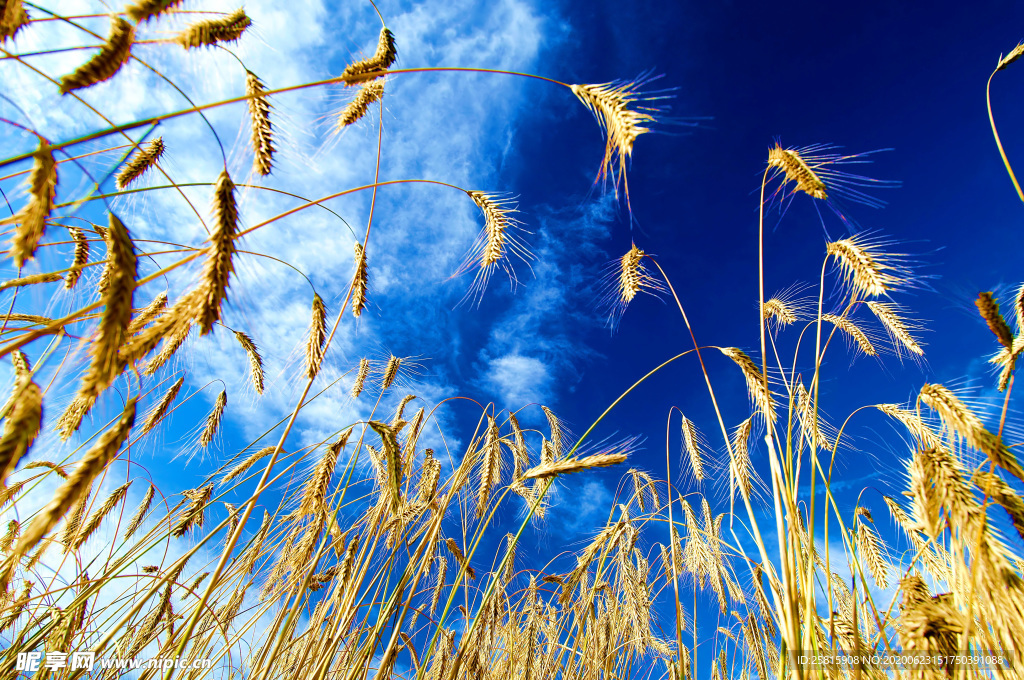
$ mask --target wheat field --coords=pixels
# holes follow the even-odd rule
[[[701,680],[1019,677],[1024,637],[1024,470],[1013,396],[1016,363],[1024,354],[1024,290],[977,292],[974,312],[991,330],[989,401],[975,399],[954,383],[920,382],[911,400],[867,403],[837,418],[820,397],[836,381],[834,356],[917,366],[926,360],[925,325],[913,312],[922,255],[858,225],[859,210],[881,205],[879,190],[893,187],[859,169],[874,156],[825,145],[767,144],[755,194],[725,188],[757,214],[757,326],[728,346],[698,343],[711,333],[690,322],[688,278],[666,266],[631,217],[642,195],[628,179],[635,143],[669,121],[667,94],[651,77],[574,84],[552,64],[543,74],[488,67],[416,65],[383,4],[360,3],[359,43],[372,46],[327,77],[311,82],[265,82],[257,65],[280,59],[271,20],[241,8],[217,12],[179,0],[150,0],[68,14],[65,4],[0,0],[4,125],[12,130],[0,159],[5,277],[0,286],[0,354],[11,367],[0,442],[0,670],[5,678],[250,678],[254,680],[656,678]],[[547,264],[534,247],[540,230],[502,187],[461,186],[458,156],[433,159],[424,177],[381,173],[393,127],[425,130],[387,107],[421,88],[443,90],[440,77],[526,81],[584,112],[603,142],[591,195],[625,214],[630,244],[589,284],[611,329],[629,326],[631,308],[652,296],[679,333],[679,351],[655,358],[576,433],[554,410],[530,399],[511,407],[466,394],[413,395],[431,360],[417,353],[417,326],[373,352],[356,342],[390,313],[395,289],[428,285],[401,277],[411,253],[423,258],[422,270],[460,289],[445,302],[469,317]],[[812,206],[847,231],[828,237],[806,269],[810,282],[770,294],[765,246],[791,206]],[[888,464],[898,492],[866,488],[852,505],[840,461],[849,456],[852,426],[867,414],[887,423],[899,452]],[[643,397],[657,379],[685,363],[704,412],[664,411],[665,432],[609,432],[620,403]],[[598,475],[618,480],[615,492],[579,541],[539,548],[530,544],[559,507],[581,502],[562,484]],[[458,244],[433,231],[413,246],[391,232],[393,191],[421,214],[473,215]],[[1023,43],[999,58],[988,84],[1015,77]],[[988,103],[993,141],[1022,202],[1021,191]],[[132,668],[100,660],[174,659],[177,665]],[[441,312],[417,308],[427,325]]]

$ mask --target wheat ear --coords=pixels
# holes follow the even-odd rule
[[[738,348],[719,348],[723,354],[734,361],[741,370],[745,379],[749,396],[759,408],[763,416],[769,421],[774,421],[775,417],[773,400],[770,392],[765,386],[765,380],[764,376],[750,357]]]
[[[131,19],[137,23],[146,22],[172,9],[181,4],[183,0],[140,0],[125,8],[125,11]]]
[[[81,422],[84,417],[95,403],[95,397],[87,397],[79,395],[74,398],[71,403],[59,418],[56,427],[62,440],[66,440],[70,438],[73,433],[79,429]]]
[[[242,346],[248,357],[250,365],[250,378],[253,386],[257,394],[263,394],[264,390],[264,374],[263,361],[257,347],[251,337],[245,333],[240,331],[235,331],[235,337]]]
[[[348,65],[344,70],[341,76],[346,85],[353,85],[383,76],[397,58],[394,34],[384,26],[379,35],[378,43],[375,53],[372,57]]]
[[[84,265],[87,264],[89,255],[89,245],[84,232],[80,227],[71,227],[68,232],[74,244],[74,249],[72,263],[64,278],[65,286],[67,290],[73,289],[80,278]]]
[[[396,378],[403,359],[391,354],[385,367],[381,382],[381,391],[388,390]]]
[[[148,511],[155,494],[155,487],[151,484],[143,499],[130,519],[124,533],[124,540],[129,539],[141,525]]]
[[[165,147],[162,137],[158,137],[147,144],[145,148],[136,150],[116,177],[116,184],[118,189],[124,189],[137,180],[148,170],[156,164],[165,151]]]
[[[214,212],[215,226],[210,238],[210,243],[200,288],[203,292],[196,315],[196,321],[200,325],[201,335],[206,335],[211,331],[215,323],[220,320],[222,303],[226,299],[230,278],[233,271],[232,257],[236,251],[234,240],[237,232],[238,214],[235,196],[235,187],[226,169],[221,172],[215,185],[214,200]]]
[[[127,438],[134,423],[136,407],[136,398],[131,398],[127,403],[119,420],[112,428],[99,437],[95,445],[85,454],[72,474],[56,491],[53,498],[36,516],[20,538],[12,553],[15,557],[26,554],[59,522],[61,518],[89,492],[94,479],[116,455],[122,444]],[[0,577],[0,581],[8,580]]]
[[[362,358],[359,363],[355,379],[351,389],[351,395],[353,399],[358,398],[362,392],[364,388],[365,381],[369,374],[370,368],[370,363],[368,359]]]
[[[843,274],[855,292],[872,297],[883,295],[899,283],[900,279],[888,272],[889,268],[877,255],[872,247],[856,237],[852,237],[827,244],[827,253],[836,259]]]
[[[170,405],[176,397],[182,386],[184,381],[184,377],[180,377],[167,391],[156,405],[148,413],[142,426],[142,432],[145,434],[152,430],[155,426],[164,416]]]
[[[351,432],[351,427],[336,441],[328,446],[303,489],[298,511],[300,515],[316,514],[324,505],[329,487],[340,452],[345,445]]]
[[[591,469],[619,464],[627,460],[627,455],[623,453],[614,453],[612,454],[596,454],[580,458],[572,458],[539,465],[526,471],[523,475],[523,479],[541,479],[579,472]]]
[[[342,110],[338,116],[335,127],[335,131],[339,131],[343,128],[357,122],[365,115],[372,104],[381,100],[384,93],[384,79],[364,83],[355,97]]]
[[[71,74],[61,78],[60,93],[66,94],[72,91],[89,87],[112,78],[131,57],[131,50],[135,36],[135,27],[123,18],[115,15],[111,17],[110,35],[100,51],[87,62]]]
[[[243,8],[239,8],[224,18],[200,21],[188,27],[176,37],[175,41],[186,49],[192,49],[224,42],[232,42],[237,41],[252,23],[251,19],[247,16]]]
[[[0,5],[0,43],[15,36],[23,26],[29,23],[29,17],[23,6],[23,0],[4,0]]]
[[[92,514],[85,524],[78,532],[74,539],[73,548],[76,549],[80,548],[99,527],[104,519],[114,508],[118,504],[125,498],[131,480],[119,487],[107,497],[99,509]]]
[[[700,435],[692,421],[682,415],[681,430],[683,442],[691,463],[691,468],[697,480],[701,482],[704,478],[703,463],[703,454],[701,450],[701,440]]]
[[[11,403],[4,422],[3,431],[0,441],[0,485],[5,485],[8,477],[31,446],[39,432],[43,416],[42,403],[42,390],[31,378],[31,374],[23,373],[16,381]]]
[[[270,111],[271,107],[267,98],[265,85],[255,74],[246,70],[246,92],[251,119],[252,141],[254,152],[254,168],[262,177],[271,173],[274,150],[273,133],[270,117]]]
[[[324,356],[326,336],[326,309],[322,298],[315,292],[311,308],[311,323],[309,329],[306,348],[306,372],[309,379],[314,379],[319,373]]]
[[[90,349],[91,361],[90,366],[82,380],[79,396],[94,399],[115,380],[125,368],[127,362],[120,354],[120,349],[127,337],[126,330],[130,322],[137,274],[137,259],[133,244],[125,225],[111,212],[107,236],[110,277],[108,286],[103,295],[104,309]]]
[[[1020,43],[1009,53],[1005,57],[1001,56],[997,64],[996,70],[1001,70],[1006,68],[1010,64],[1019,59],[1024,53],[1024,42]]]
[[[229,482],[244,474],[258,461],[272,454],[277,450],[277,446],[268,446],[255,452],[225,474],[221,481],[222,484]]]
[[[823,314],[822,320],[830,323],[846,333],[851,338],[852,338],[863,353],[868,356],[877,356],[877,352],[870,340],[863,330],[847,317],[830,314]]]
[[[894,303],[889,303],[874,301],[870,301],[866,304],[886,329],[897,346],[897,350],[901,346],[914,355],[923,356],[924,351],[917,340],[911,335],[910,326],[899,314],[899,307]]]
[[[10,253],[17,267],[22,267],[25,261],[33,257],[39,242],[44,234],[46,220],[53,208],[56,196],[57,174],[57,166],[50,145],[40,136],[39,145],[33,156],[33,166],[28,179],[30,198],[24,207],[15,215],[0,222],[0,224],[16,223],[17,225],[10,249]]]
[[[226,391],[222,390],[216,399],[214,407],[207,419],[203,430],[200,436],[199,443],[202,448],[206,448],[211,443],[221,421],[226,407],[227,401]]]
[[[145,307],[137,311],[136,316],[131,320],[125,333],[130,336],[135,334],[141,330],[166,308],[168,297],[166,293],[160,293]]]
[[[54,271],[45,273],[35,274],[5,281],[0,284],[0,291],[20,287],[45,283],[51,283],[63,280],[62,276]]]
[[[355,317],[360,317],[366,305],[368,274],[367,258],[365,253],[365,249],[360,243],[356,242],[354,246],[356,269],[352,285],[352,310]]]
[[[811,168],[796,149],[784,149],[778,144],[769,150],[768,161],[768,166],[781,169],[785,174],[785,181],[795,183],[797,191],[802,191],[816,199],[823,200],[828,198],[826,185],[821,179]]]
[[[975,302],[980,314],[987,324],[989,328],[1003,347],[1012,350],[1014,341],[1013,334],[999,310],[999,305],[994,299],[991,292],[981,292]]]

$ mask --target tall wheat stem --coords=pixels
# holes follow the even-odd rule
[[[997,68],[990,75],[986,85],[986,99],[988,115],[993,135],[995,141],[1001,157],[1019,198],[1024,202],[1024,194],[1007,157],[999,136],[997,130],[992,109],[990,93],[992,79],[998,70]]]

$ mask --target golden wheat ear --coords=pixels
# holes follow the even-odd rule
[[[356,96],[352,101],[348,103],[338,116],[335,128],[336,133],[345,127],[353,124],[362,118],[367,112],[370,105],[381,100],[384,93],[384,79],[378,79],[363,84]]]
[[[200,286],[199,307],[196,317],[202,335],[208,334],[221,317],[221,307],[227,296],[227,291],[233,269],[232,257],[236,251],[234,242],[238,225],[238,212],[235,197],[235,186],[225,169],[216,182],[213,202],[215,221],[215,226],[210,238],[207,257]]]
[[[997,64],[996,70],[1002,70],[1012,63],[1019,59],[1024,53],[1024,42],[1020,43],[1009,53],[1005,57],[1001,56]]]
[[[23,6],[22,0],[5,0],[0,7],[0,42],[4,42],[8,39],[14,38],[21,28],[29,23],[29,17]]]
[[[385,27],[381,29],[375,54],[371,57],[346,66],[341,76],[346,85],[354,85],[378,78],[384,75],[397,58],[394,34]]]
[[[165,151],[165,146],[161,136],[149,142],[146,147],[138,150],[131,156],[116,178],[117,189],[124,189],[140,178],[151,168],[156,164]]]
[[[131,19],[137,23],[142,23],[157,17],[182,4],[183,0],[141,0],[125,8],[125,11]]]
[[[501,194],[478,191],[466,192],[480,209],[484,217],[484,226],[453,276],[457,277],[476,269],[476,275],[465,298],[479,304],[496,267],[506,272],[513,288],[519,282],[509,255],[513,255],[525,264],[534,257],[520,237],[519,233],[529,233],[515,216],[518,211],[513,198]]]
[[[72,91],[89,87],[112,78],[130,59],[135,36],[135,27],[123,18],[115,15],[111,19],[110,35],[98,54],[71,74],[61,78],[60,94],[66,94]]]
[[[175,41],[186,49],[192,49],[207,46],[217,45],[217,43],[237,41],[252,23],[252,21],[241,7],[223,18],[200,21],[188,27],[176,37]]]
[[[46,222],[55,203],[57,179],[57,165],[48,142],[40,137],[39,145],[33,156],[33,165],[28,181],[30,198],[28,202],[18,213],[0,222],[0,224],[17,224],[10,248],[10,253],[17,267],[21,267],[27,259],[32,258],[38,245],[44,234]]]
[[[273,144],[273,133],[270,118],[270,111],[271,107],[267,98],[265,85],[254,73],[246,70],[246,92],[251,119],[252,137],[252,142],[254,150],[254,168],[262,177],[270,174],[272,167],[273,155],[275,151]]]
[[[659,110],[640,103],[654,99],[640,92],[645,82],[643,78],[632,81],[597,84],[574,84],[569,87],[580,101],[594,116],[606,140],[605,153],[596,181],[603,182],[610,178],[617,198],[620,182],[622,183],[628,206],[629,198],[626,173],[635,140],[641,135],[650,131],[649,125],[657,121],[653,114]]]

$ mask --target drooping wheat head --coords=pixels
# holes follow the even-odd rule
[[[39,242],[44,234],[46,222],[53,208],[56,196],[57,174],[57,166],[50,145],[40,136],[39,145],[33,156],[33,166],[28,178],[29,200],[21,210],[13,216],[0,222],[0,224],[17,224],[10,248],[10,254],[18,268],[22,267],[25,261],[33,257]]]
[[[120,16],[112,15],[110,33],[105,43],[97,54],[71,74],[61,78],[60,93],[66,94],[72,91],[89,87],[112,78],[131,59],[131,50],[135,37],[135,27]]]
[[[402,359],[392,354],[390,355],[381,378],[381,390],[384,391],[391,387],[397,376],[402,363]],[[362,369],[362,362],[359,368]]]
[[[183,0],[140,0],[125,8],[125,11],[131,19],[138,24],[146,22],[163,14],[181,4]]]
[[[372,104],[381,100],[384,94],[385,79],[379,79],[363,83],[355,97],[342,110],[338,115],[335,126],[335,132],[339,132],[344,128],[357,122],[364,117]]]
[[[997,64],[996,70],[1002,70],[1012,63],[1019,59],[1024,53],[1024,42],[1021,42],[1005,56],[1001,56]]]
[[[385,26],[380,32],[377,46],[374,55],[366,59],[348,65],[344,70],[341,77],[345,84],[349,86],[361,83],[378,78],[386,74],[387,69],[391,67],[397,58],[394,34]]]
[[[250,366],[250,379],[254,389],[257,394],[263,394],[264,388],[264,376],[263,360],[256,345],[250,336],[245,333],[240,331],[236,331],[235,336],[239,343],[243,348],[247,355]]]
[[[210,238],[210,243],[199,289],[201,293],[198,300],[199,307],[196,311],[196,320],[200,327],[201,335],[207,335],[221,316],[221,306],[227,295],[230,277],[234,270],[232,258],[237,249],[234,241],[238,226],[238,214],[235,196],[235,186],[225,168],[220,174],[215,184],[213,207],[214,211],[214,228]]]
[[[224,42],[236,42],[248,27],[252,25],[252,20],[248,17],[243,8],[239,8],[225,17],[218,19],[211,19],[200,21],[189,26],[176,37],[175,41],[186,49],[191,49],[213,45]]]
[[[6,485],[6,480],[29,449],[39,433],[43,415],[43,399],[42,390],[32,379],[30,373],[23,373],[17,378],[11,400],[4,409],[6,413],[0,444],[0,486]]]
[[[799,149],[783,149],[781,145],[777,144],[769,150],[768,159],[768,166],[776,168],[785,176],[783,184],[791,182],[795,184],[793,191],[802,191],[814,198],[824,200],[828,198],[827,188],[825,184],[804,159]]]
[[[368,277],[367,258],[365,252],[365,248],[357,241],[354,245],[354,249],[356,269],[353,279],[352,286],[352,310],[355,317],[360,317],[365,307],[366,303]]]
[[[266,93],[266,88],[263,82],[253,72],[246,70],[246,93],[251,121],[251,134],[254,153],[254,169],[259,175],[264,176],[270,174],[275,150],[273,143],[273,131],[270,119],[270,106]]]
[[[366,358],[362,358],[359,363],[354,381],[350,392],[353,399],[358,398],[364,389],[365,381],[369,374],[370,370],[370,361]]]
[[[975,302],[980,314],[1001,345],[1007,349],[1012,349],[1014,340],[1013,334],[999,310],[999,306],[991,292],[981,292]]]
[[[72,290],[75,286],[80,278],[84,265],[88,263],[89,253],[89,245],[84,232],[80,227],[70,227],[69,234],[75,245],[73,255],[72,264],[64,278],[65,286],[66,290]]]
[[[844,315],[840,316],[832,314],[823,314],[822,320],[830,323],[841,330],[851,339],[852,339],[861,352],[868,356],[877,356],[877,351],[865,332],[854,322]]]
[[[21,28],[29,23],[29,17],[24,8],[22,0],[4,0],[0,5],[0,42],[4,42],[9,39],[14,38]]]
[[[749,396],[758,407],[765,419],[771,422],[775,420],[774,403],[770,392],[765,386],[765,378],[753,360],[738,348],[719,348],[722,353],[735,362],[741,370],[745,379]]]
[[[136,151],[129,159],[116,177],[116,187],[123,190],[139,179],[151,168],[155,166],[166,150],[162,137],[158,137],[150,142],[143,148]]]
[[[893,265],[891,257],[881,251],[879,244],[858,236],[827,243],[827,254],[834,258],[845,280],[855,294],[871,297],[882,296],[905,282],[905,279]]]
[[[142,433],[148,433],[162,419],[183,385],[184,379],[183,375],[171,386],[156,405],[147,413],[142,426]]]
[[[477,191],[466,192],[480,209],[484,217],[484,226],[453,276],[460,276],[471,271],[477,271],[466,298],[479,304],[495,268],[501,268],[509,277],[510,285],[514,288],[518,280],[510,255],[527,264],[533,256],[519,236],[520,232],[527,233],[515,215],[518,211],[513,198],[502,194]]]
[[[689,457],[692,472],[697,481],[703,481],[704,477],[704,473],[702,443],[702,439],[693,422],[685,416],[682,416],[681,425],[681,433],[684,447]]]
[[[920,344],[911,333],[912,327],[909,321],[901,315],[900,307],[894,303],[874,301],[868,301],[867,305],[889,334],[897,351],[904,350],[916,356],[924,356],[924,351]]]
[[[217,398],[213,409],[207,418],[204,428],[200,435],[199,443],[202,448],[207,448],[212,441],[217,431],[220,424],[226,407],[227,401],[226,391],[222,390]]]
[[[318,294],[314,293],[311,312],[311,322],[308,334],[306,348],[306,373],[308,378],[312,380],[318,375],[324,357],[326,337],[326,307]]]

